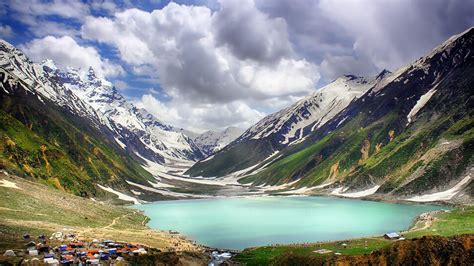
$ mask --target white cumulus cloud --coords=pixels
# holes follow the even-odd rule
[[[173,121],[187,121],[172,123],[191,124],[196,128],[213,127],[222,127],[224,123],[236,126],[249,125],[250,121],[254,122],[264,114],[260,110],[275,111],[277,107],[268,105],[271,101],[289,104],[296,98],[303,96],[314,90],[319,77],[317,66],[299,57],[293,52],[284,20],[271,18],[258,10],[253,1],[248,0],[240,3],[222,2],[220,10],[214,12],[206,6],[189,6],[170,3],[162,9],[149,12],[136,9],[129,9],[116,13],[113,18],[87,16],[81,29],[81,36],[86,39],[109,45],[116,48],[121,59],[131,65],[135,75],[146,76],[151,80],[158,80],[162,90],[172,101],[165,104],[167,117],[176,114]],[[153,109],[156,115],[161,108],[159,104],[143,104],[148,109]],[[236,20],[241,21],[242,27],[235,26],[230,30],[230,26],[235,24]],[[152,96],[148,95],[140,100],[150,102]],[[236,12],[231,16],[229,8]],[[270,35],[260,35],[261,31]],[[220,119],[213,116],[221,115]],[[227,33],[226,29],[234,33]]]
[[[203,132],[212,129],[222,130],[231,125],[237,127],[244,129],[249,127],[264,117],[265,113],[259,111],[252,108],[242,101],[235,101],[230,103],[220,104],[198,104],[178,99],[174,99],[169,102],[165,102],[160,101],[151,94],[146,94],[136,103],[138,107],[147,109],[151,113],[159,119],[164,122],[178,127],[183,128],[197,132]]]
[[[101,57],[97,50],[93,47],[80,46],[74,39],[68,36],[59,37],[47,36],[40,39],[34,39],[28,43],[20,47],[29,57],[36,61],[41,61],[45,59],[53,59],[58,65],[64,67],[69,66],[86,72],[91,66],[99,76],[116,76],[122,74],[124,71],[121,66],[113,64],[108,60]]]

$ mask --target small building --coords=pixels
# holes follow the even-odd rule
[[[395,232],[392,232],[384,234],[384,238],[387,239],[391,240],[400,239],[401,236],[397,233]]]
[[[28,253],[28,255],[33,256],[38,256],[38,250],[29,250]]]
[[[328,254],[333,252],[332,250],[324,249],[321,249],[313,251],[314,253],[323,254]]]
[[[59,261],[57,259],[53,258],[45,258],[44,260],[44,264],[47,265],[52,265],[59,266]]]
[[[28,242],[25,246],[27,251],[34,250],[36,250],[36,243],[32,241]]]

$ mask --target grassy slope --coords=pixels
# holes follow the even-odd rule
[[[264,159],[271,154],[273,150],[270,141],[266,140],[248,140],[233,146],[227,147],[224,150],[220,151],[213,156],[212,160],[207,160],[199,162],[193,165],[186,173],[192,176],[204,176],[208,177],[223,176],[234,171],[247,168]]]
[[[124,179],[140,182],[153,178],[139,164],[128,156],[96,129],[91,126],[89,122],[70,114],[61,108],[43,104],[37,100],[27,96],[21,97],[1,95],[0,100],[0,167],[8,169],[21,176],[28,177],[76,194],[83,190],[91,194],[104,193],[96,190],[94,183],[98,183],[117,187],[124,186]]]
[[[315,250],[325,248],[346,255],[367,254],[373,251],[390,245],[395,242],[380,237],[369,237],[371,238],[350,239],[352,240],[318,243],[314,243],[306,245],[285,245],[250,248],[245,250],[234,258],[237,261],[249,265],[270,265],[281,257],[287,254],[294,254],[311,257],[318,256],[334,256],[332,255],[322,255],[312,252]],[[426,235],[430,235],[451,236],[465,234],[474,234],[474,205],[463,210],[459,208],[448,213],[444,213],[436,214],[436,219],[430,227],[426,227],[419,225],[411,230],[403,234],[408,239],[410,239]],[[340,244],[347,243],[346,249]]]
[[[356,117],[339,129],[325,136],[321,139],[308,147],[297,152],[289,151],[288,155],[272,164],[268,169],[256,175],[243,179],[242,182],[256,181],[256,184],[267,183],[271,184],[288,182],[296,179],[310,177],[300,184],[305,185],[311,184],[316,185],[321,183],[330,176],[330,169],[338,160],[340,172],[348,171],[357,164],[360,157],[360,147],[369,134],[374,134],[375,131],[388,131],[385,125],[392,121],[389,115],[385,121],[366,128],[357,128],[362,117]]]
[[[21,248],[24,243],[20,240],[22,234],[28,233],[34,236],[41,234],[49,235],[54,232],[60,231],[64,228],[72,228],[78,236],[87,240],[96,239],[112,239],[126,242],[139,243],[158,248],[171,247],[175,241],[167,234],[151,230],[146,225],[147,217],[137,210],[116,206],[109,203],[102,203],[68,194],[44,185],[17,177],[9,176],[0,173],[0,180],[6,180],[14,183],[21,189],[9,188],[0,186],[0,248]]]

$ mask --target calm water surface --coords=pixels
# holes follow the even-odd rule
[[[274,243],[289,243],[337,240],[366,236],[379,235],[393,231],[400,231],[408,228],[414,218],[420,213],[445,208],[440,206],[429,205],[395,204],[328,197],[237,197],[200,200],[190,200],[166,201],[134,206],[134,208],[144,210],[146,215],[152,219],[149,224],[152,228],[164,230],[176,230],[201,244],[213,247],[236,249],[241,249],[252,246],[268,245]]]

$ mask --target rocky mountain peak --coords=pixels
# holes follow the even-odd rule
[[[94,70],[92,66],[90,66],[88,70],[88,72],[87,77],[89,81],[93,81],[93,80],[97,79],[97,77]]]
[[[195,161],[204,158],[203,154],[197,146],[180,132],[175,131],[173,127],[162,123],[144,110],[138,109],[124,98],[108,80],[99,76],[93,68],[89,68],[85,71],[69,67],[60,66],[51,60],[46,60],[39,64],[31,62],[21,51],[4,41],[0,41],[0,70],[14,82],[21,81],[25,90],[36,97],[44,104],[56,104],[75,114],[92,122],[96,128],[104,131],[111,139],[116,141],[123,149],[132,152],[131,156],[137,156],[159,163],[163,163],[167,160]],[[5,93],[15,93],[16,86],[10,86]]]
[[[46,59],[41,62],[40,65],[43,66],[43,69],[48,72],[54,72],[58,70],[59,69],[55,61],[50,59]]]
[[[222,149],[241,135],[243,131],[242,129],[235,127],[229,127],[222,131],[216,131],[210,130],[198,135],[194,137],[191,137],[197,146],[201,148],[205,154],[210,155]]]
[[[392,72],[386,69],[383,69],[376,77],[376,79],[380,80],[381,79],[391,74]]]

